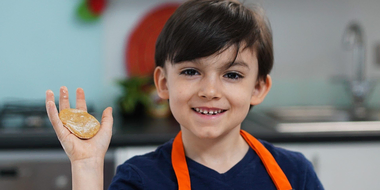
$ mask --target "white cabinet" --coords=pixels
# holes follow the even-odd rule
[[[380,177],[380,142],[366,142],[344,143],[308,143],[296,144],[292,143],[286,144],[274,144],[277,146],[296,151],[301,152],[312,162],[319,177],[326,190],[346,190],[369,189],[379,189],[380,185],[379,175]]]
[[[127,160],[130,158],[131,158],[136,155],[141,155],[155,150],[158,146],[135,146],[133,147],[125,147],[117,148],[115,151],[115,167],[116,167],[121,164],[122,164]]]

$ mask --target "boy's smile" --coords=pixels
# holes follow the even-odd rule
[[[248,113],[250,106],[258,104],[262,101],[269,89],[271,83],[269,75],[267,83],[257,79],[258,73],[258,63],[255,51],[249,48],[244,49],[240,49],[235,61],[236,51],[236,47],[232,46],[222,52],[214,54],[210,56],[191,61],[186,61],[174,64],[167,62],[165,68],[157,67],[154,76],[158,92],[161,98],[168,99],[172,113],[181,126],[184,135],[190,132],[188,135],[195,136],[199,138],[217,138],[226,135],[233,129],[240,130],[240,125]]]
[[[203,115],[215,115],[220,114],[226,111],[226,110],[215,108],[211,108],[199,107],[201,108],[195,107],[197,108],[191,108],[195,111]]]
[[[196,107],[198,108],[192,108],[192,109],[198,116],[199,117],[206,121],[209,120],[215,120],[223,115],[227,110],[219,109],[220,108],[215,108],[199,107],[200,108]]]

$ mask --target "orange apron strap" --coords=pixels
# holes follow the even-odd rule
[[[271,154],[258,140],[248,133],[241,129],[240,133],[252,149],[257,153],[264,165],[267,171],[275,185],[278,190],[291,190],[292,188],[286,176],[281,169],[274,158]],[[178,184],[179,190],[191,190],[191,186],[190,177],[187,165],[181,134],[183,133],[180,131],[175,138],[173,142],[171,160],[172,158],[172,165],[176,175]]]
[[[292,188],[286,176],[283,172],[270,152],[255,138],[244,130],[241,130],[240,132],[242,136],[250,146],[258,155],[263,163],[267,171],[278,190],[291,190]]]
[[[178,189],[181,190],[191,190],[191,185],[189,173],[185,155],[185,153],[181,136],[182,132],[180,131],[175,138],[172,145],[172,152],[171,157],[172,161],[172,165],[176,175],[178,184]]]

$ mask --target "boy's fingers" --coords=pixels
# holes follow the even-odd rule
[[[67,87],[63,86],[60,89],[59,105],[59,109],[60,111],[64,109],[70,108],[69,97]]]
[[[113,118],[112,113],[112,109],[110,106],[103,111],[103,113],[101,121],[101,126],[99,132],[100,137],[98,138],[105,138],[110,139],[112,135]]]
[[[70,133],[63,125],[60,119],[59,118],[57,109],[54,102],[53,101],[49,101],[46,103],[46,107],[49,119],[52,124],[55,131],[59,140],[62,142],[62,139]]]
[[[46,99],[45,103],[47,106],[47,102],[50,101],[54,102],[54,94],[51,90],[47,90],[46,93]]]
[[[84,90],[82,88],[78,88],[76,91],[76,108],[82,110],[87,111],[87,108],[85,99]]]

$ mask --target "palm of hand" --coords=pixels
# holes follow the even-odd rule
[[[63,148],[70,159],[71,162],[82,160],[91,159],[104,159],[105,154],[107,150],[111,139],[112,133],[112,126],[113,122],[112,113],[112,108],[108,108],[104,110],[101,122],[101,126],[99,132],[92,138],[87,140],[83,140],[78,138],[74,135],[66,128],[63,125],[59,118],[58,113],[56,106],[54,102],[54,95],[52,91],[48,90],[46,93],[46,107],[49,118],[51,122],[59,140]],[[66,87],[60,87],[59,107],[61,111],[62,110],[70,107],[68,96],[68,92]],[[87,109],[83,89],[78,88],[76,94],[76,108],[87,111]]]

